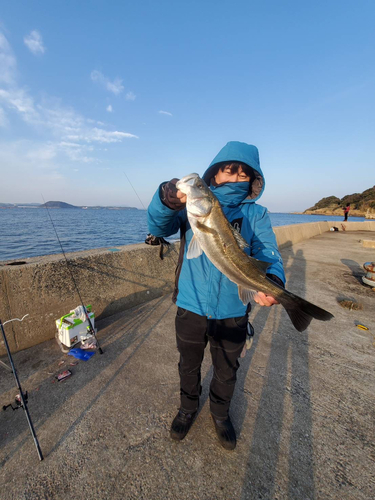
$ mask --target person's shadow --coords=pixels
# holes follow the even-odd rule
[[[236,398],[241,399],[236,406],[239,410],[235,417],[236,427],[242,429],[248,409],[248,405],[254,404],[254,400],[246,387],[251,387],[251,377],[255,383],[264,383],[256,414],[243,485],[241,498],[246,499],[260,494],[259,498],[273,498],[277,493],[275,489],[279,461],[288,462],[288,498],[309,499],[315,496],[313,468],[312,419],[310,392],[308,348],[308,331],[300,333],[294,329],[284,310],[273,308],[260,308],[251,320],[255,329],[255,341],[250,354],[242,364],[237,385]],[[284,262],[287,278],[287,287],[303,298],[305,294],[305,285],[306,263],[301,249],[294,253],[290,246],[284,254]],[[262,330],[267,322],[267,328],[272,328],[272,340],[264,380],[253,371],[249,373]],[[289,439],[288,457],[280,457],[280,442]]]
[[[231,415],[237,432],[240,438],[250,406],[259,401],[256,414],[243,482],[241,498],[272,498],[277,495],[276,476],[280,466],[279,461],[288,462],[288,498],[309,499],[315,497],[313,465],[312,414],[310,396],[308,345],[308,331],[300,333],[294,329],[286,312],[277,307],[269,308],[262,307],[255,310],[250,319],[255,329],[255,336],[253,346],[241,363],[235,393],[233,398]],[[295,255],[291,246],[284,253],[284,262],[287,278],[287,287],[303,297],[305,294],[305,275],[306,265],[302,250],[298,250]],[[273,329],[265,376],[251,367],[266,323],[268,329]],[[259,383],[264,385],[259,399],[252,396],[251,385]],[[280,454],[280,441],[289,440],[288,457]]]

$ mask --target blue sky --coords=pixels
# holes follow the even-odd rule
[[[194,172],[202,174],[218,151],[231,139],[258,145],[267,188],[260,202],[274,212],[305,210],[322,197],[360,192],[374,185],[375,171],[375,4],[372,0],[307,2],[286,0],[240,1],[101,1],[80,2],[68,0],[10,1],[0,0],[0,136],[1,202],[42,202],[42,198],[80,205],[116,205],[141,206],[128,181],[128,177],[146,207],[160,182]]]

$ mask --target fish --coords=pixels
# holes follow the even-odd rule
[[[305,331],[313,319],[327,321],[334,317],[331,313],[289,291],[273,281],[266,274],[268,267],[272,264],[251,257],[244,251],[249,245],[237,230],[231,226],[222,209],[219,201],[204,181],[197,173],[192,173],[179,180],[176,184],[176,188],[186,195],[186,204],[187,216],[193,233],[193,237],[189,245],[186,255],[187,259],[198,258],[204,253],[214,266],[231,281],[237,284],[239,297],[245,306],[254,298],[256,292],[262,292],[273,297],[283,306],[296,330],[300,332]]]

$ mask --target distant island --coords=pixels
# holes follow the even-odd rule
[[[361,193],[356,193],[339,198],[335,196],[331,196],[323,198],[312,207],[302,212],[303,214],[316,215],[334,215],[343,216],[343,211],[348,202],[351,206],[349,215],[352,216],[375,218],[375,186],[372,187]]]
[[[91,209],[124,210],[128,210],[130,209],[135,210],[139,210],[135,207],[121,206],[76,206],[65,202],[57,201],[49,201],[44,204],[36,203],[17,203],[13,204],[9,203],[0,203],[0,209],[17,209],[30,208],[37,209],[35,208],[62,209]]]
[[[56,201],[49,201],[39,207],[44,208],[62,208],[75,209],[79,209],[82,207],[75,206],[64,202]]]

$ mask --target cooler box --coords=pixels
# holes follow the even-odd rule
[[[76,315],[76,309],[56,320],[57,333],[57,337],[60,343],[70,348],[79,342],[84,341],[94,336],[89,332],[90,328],[89,322]],[[94,313],[91,311],[91,307],[89,304],[86,308],[93,328],[96,334],[96,330],[94,325],[95,317]]]

